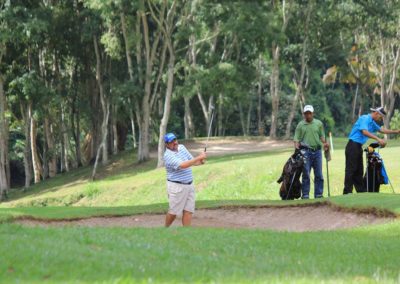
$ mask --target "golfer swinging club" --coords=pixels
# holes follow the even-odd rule
[[[182,226],[191,226],[192,215],[195,209],[195,189],[193,183],[193,176],[191,167],[201,165],[205,163],[206,153],[203,152],[194,158],[189,152],[184,145],[179,145],[176,136],[172,133],[167,133],[164,137],[164,141],[166,146],[166,150],[164,154],[164,159],[167,176],[167,188],[169,203],[169,209],[165,221],[165,226],[168,227],[173,223],[177,215],[182,215]]]
[[[349,136],[349,140],[346,146],[345,153],[345,177],[343,194],[348,194],[353,192],[353,184],[357,192],[365,192],[366,190],[363,183],[363,156],[362,145],[367,142],[368,138],[376,140],[382,148],[386,146],[386,141],[376,136],[375,133],[378,132],[386,134],[400,134],[400,130],[390,130],[381,126],[383,119],[383,117],[387,114],[382,106],[377,108],[371,108],[372,113],[360,116],[354,125]]]

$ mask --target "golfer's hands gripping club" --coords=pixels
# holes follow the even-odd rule
[[[206,152],[204,152],[200,153],[196,158],[198,166],[199,165],[204,164],[207,157],[207,156]]]

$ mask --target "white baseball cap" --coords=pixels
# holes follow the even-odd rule
[[[309,112],[313,113],[314,111],[314,109],[312,105],[305,105],[303,112],[303,113],[308,112]]]
[[[370,110],[374,112],[378,112],[381,116],[385,117],[386,113],[386,110],[385,112],[384,107],[378,107],[376,108],[370,108]]]

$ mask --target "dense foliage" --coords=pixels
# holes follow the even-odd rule
[[[161,136],[168,130],[183,138],[207,135],[213,110],[215,119],[211,131],[214,136],[237,135],[265,135],[274,138],[290,138],[297,123],[301,118],[301,108],[306,104],[314,104],[315,114],[335,136],[345,136],[356,118],[374,106],[382,105],[388,110],[385,126],[398,125],[399,87],[398,81],[400,55],[399,34],[400,4],[396,1],[360,1],[352,0],[330,1],[284,1],[142,0],[0,0],[0,190],[3,195],[10,186],[22,185],[26,187],[59,173],[94,162],[93,178],[95,178],[97,161],[107,164],[110,156],[128,147],[137,149],[140,162],[148,159],[151,146],[159,143],[159,166],[163,149]]]

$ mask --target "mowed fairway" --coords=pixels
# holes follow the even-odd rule
[[[75,283],[190,283],[195,282],[232,283],[313,283],[352,283],[400,283],[400,223],[398,219],[385,224],[342,230],[295,233],[250,229],[190,228],[143,228],[33,227],[27,227],[10,223],[14,218],[24,216],[48,219],[64,219],[94,216],[127,215],[152,212],[161,213],[166,212],[165,175],[164,169],[154,169],[154,161],[139,166],[135,164],[133,156],[122,154],[111,165],[101,170],[102,180],[91,182],[86,181],[90,172],[88,168],[62,175],[41,184],[24,193],[13,193],[9,202],[2,203],[0,209],[0,283],[52,283],[56,282]],[[291,149],[253,154],[229,155],[210,158],[206,166],[194,168],[197,190],[198,208],[228,206],[287,205],[304,202],[279,201],[277,179],[292,150]],[[344,140],[338,140],[332,160],[329,165],[332,198],[325,199],[338,206],[368,210],[377,207],[376,214],[400,213],[400,194],[394,194],[389,186],[382,186],[382,194],[363,194],[348,196],[339,196],[342,190],[344,173]],[[388,148],[380,150],[395,191],[400,193],[400,163],[397,156],[400,151],[399,143],[390,141]]]

